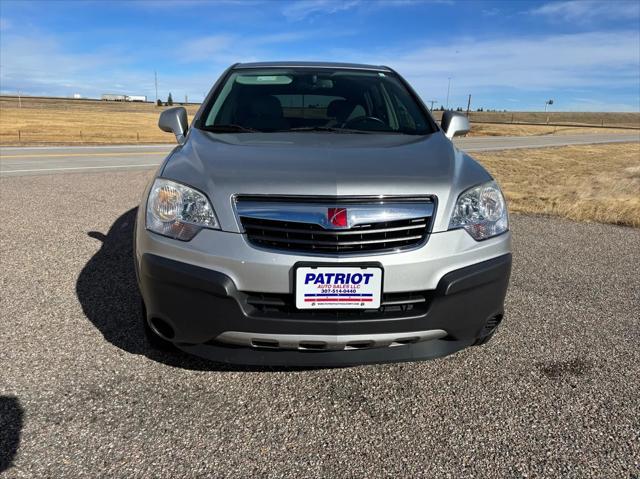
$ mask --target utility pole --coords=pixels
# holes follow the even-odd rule
[[[189,95],[185,94],[185,104],[189,103],[188,102],[188,96]]]
[[[545,115],[547,112],[547,110],[548,106],[553,105],[554,101],[553,99],[548,99],[550,100],[545,101]],[[546,123],[549,124],[549,115],[546,115],[546,119]]]
[[[447,111],[449,108],[449,101],[450,91],[451,77],[448,77],[448,85],[447,92],[446,107]]]
[[[21,108],[21,93],[19,90],[18,92],[19,108]]]
[[[469,94],[468,98],[468,102],[467,107],[466,114],[467,118],[469,115],[471,99],[471,94]]]
[[[155,90],[156,104],[157,106],[158,98],[158,88],[157,75],[157,71],[154,71],[155,85]]]
[[[439,100],[429,100],[428,102],[431,104],[430,109],[432,112],[433,110],[433,105]]]

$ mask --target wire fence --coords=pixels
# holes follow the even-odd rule
[[[0,132],[0,146],[62,145],[90,145],[113,144],[138,144],[171,143],[175,141],[173,135],[159,131],[147,130],[148,131],[102,132],[79,130],[54,132],[50,131],[38,131],[23,129]],[[508,113],[498,113],[494,112],[483,114],[479,112],[470,112],[469,118],[472,124],[522,125],[560,127],[585,128],[620,129],[640,131],[640,124],[622,123],[618,119],[609,123],[605,118],[600,118],[595,123],[581,123],[566,121],[558,121],[557,117],[546,117],[534,114],[527,117]],[[434,117],[439,120],[442,112],[434,111]],[[541,119],[547,120],[543,122],[535,121]]]
[[[501,124],[508,124],[542,126],[585,127],[631,129],[640,129],[640,116],[636,113],[587,113],[557,112],[488,112],[469,111],[468,117],[472,123]],[[432,111],[433,116],[438,120],[442,118],[443,111]],[[467,114],[462,111],[458,113]]]
[[[79,130],[71,133],[66,132],[57,134],[50,132],[41,132],[21,129],[21,130],[8,131],[0,132],[0,145],[5,146],[52,145],[89,145],[112,144],[140,144],[163,143],[172,143],[176,141],[173,135],[161,132],[142,132],[138,131],[123,133],[113,133],[95,132]]]

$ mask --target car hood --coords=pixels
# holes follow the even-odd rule
[[[233,210],[232,196],[246,194],[334,196],[407,195],[436,195],[438,202],[438,210],[433,232],[447,230],[450,212],[459,193],[466,188],[490,179],[485,170],[468,156],[454,148],[451,142],[440,132],[425,136],[382,134],[350,134],[323,132],[215,134],[192,128],[184,146],[176,148],[164,165],[161,176],[188,184],[206,193],[211,199],[223,229],[229,231],[240,231]]]

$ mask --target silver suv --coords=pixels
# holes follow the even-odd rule
[[[144,323],[150,342],[157,347],[174,346],[193,354],[229,363],[312,366],[330,366],[423,359],[446,355],[489,339],[500,322],[511,269],[511,242],[506,205],[499,187],[483,167],[452,144],[451,139],[470,130],[467,118],[447,111],[438,126],[421,100],[403,78],[388,67],[350,64],[289,62],[237,64],[229,68],[213,87],[189,127],[185,108],[168,109],[160,115],[159,128],[174,133],[178,142],[144,192],[135,230],[135,263],[144,305]]]

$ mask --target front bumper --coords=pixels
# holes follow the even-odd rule
[[[433,358],[453,353],[490,334],[500,321],[511,268],[511,253],[505,254],[448,272],[441,277],[434,288],[425,292],[426,301],[422,308],[394,316],[385,314],[361,315],[337,311],[323,311],[306,314],[297,313],[265,314],[252,307],[245,294],[230,276],[222,272],[186,263],[151,253],[140,253],[137,266],[139,285],[147,308],[147,319],[152,326],[158,319],[169,326],[170,340],[187,352],[223,362],[257,365],[340,366],[366,363],[403,361]],[[310,350],[291,343],[295,337],[320,339],[335,338],[326,350]],[[258,339],[277,338],[288,344],[282,348],[266,348],[263,341],[256,341],[254,346],[229,344],[227,338],[246,338],[251,345],[252,335]],[[339,349],[331,346],[348,344],[348,338],[357,338],[353,344],[371,339],[378,347]],[[410,338],[415,336],[420,341],[407,344],[395,342],[394,338]],[[292,267],[286,276],[291,278]]]

